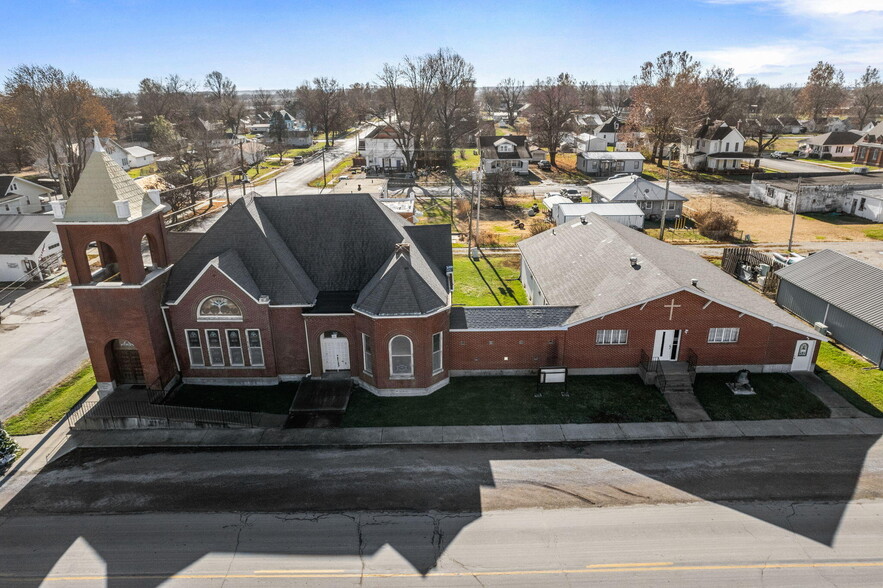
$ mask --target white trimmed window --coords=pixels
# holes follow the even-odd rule
[[[198,330],[185,330],[187,340],[190,364],[192,366],[204,366],[205,364],[203,350],[201,344],[200,335]]]
[[[437,332],[432,337],[432,371],[433,375],[439,373],[443,370],[443,358],[442,353],[443,349],[442,332]]]
[[[413,346],[411,341],[407,336],[401,335],[397,335],[391,339],[389,344],[390,364],[390,373],[392,378],[405,378],[413,376]]]
[[[738,341],[739,333],[739,328],[711,328],[709,330],[708,343],[734,343]]]
[[[197,320],[242,320],[242,311],[237,304],[229,298],[222,296],[210,296],[202,301],[199,306]]]
[[[223,352],[221,344],[220,331],[216,329],[205,330],[210,365],[215,366],[224,365],[224,361]]]
[[[264,366],[264,356],[262,348],[262,343],[260,331],[257,329],[248,329],[246,332],[249,356],[249,361],[251,366]]]
[[[373,346],[371,337],[363,333],[362,336],[363,362],[363,372],[370,375],[373,374]]]
[[[228,352],[228,356],[230,361],[230,365],[235,366],[244,366],[245,362],[239,330],[227,330],[226,335]]]
[[[611,330],[600,330],[596,331],[596,345],[625,345],[628,341],[628,330],[620,330],[615,329]]]

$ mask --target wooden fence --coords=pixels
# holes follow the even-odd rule
[[[721,269],[727,273],[757,288],[765,295],[774,298],[777,292],[779,284],[779,277],[775,274],[776,270],[780,269],[786,265],[770,255],[748,247],[730,247],[723,250]],[[765,264],[769,267],[766,277],[762,275],[761,266]]]

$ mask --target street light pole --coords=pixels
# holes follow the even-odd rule
[[[669,158],[667,167],[665,191],[662,207],[660,226],[659,239],[664,241],[664,236],[667,212],[667,207],[669,194],[670,176],[671,160],[673,151],[671,145],[669,148]]]

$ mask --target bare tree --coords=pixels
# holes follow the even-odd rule
[[[353,83],[348,88],[345,95],[347,109],[353,118],[355,123],[360,124],[366,122],[374,109],[375,95],[375,90],[370,83]]]
[[[116,89],[98,88],[96,92],[101,102],[111,115],[113,119],[115,127],[115,133],[117,137],[124,137],[130,134],[127,123],[127,119],[134,114],[135,104],[132,94],[123,93]]]
[[[289,108],[289,104],[293,103],[295,100],[295,90],[289,89],[282,89],[276,91],[276,98],[281,107],[286,109]]]
[[[741,84],[732,68],[724,69],[714,66],[707,70],[701,81],[704,92],[706,108],[705,115],[712,120],[726,120],[737,115],[740,96]]]
[[[482,195],[495,198],[498,202],[500,206],[505,207],[505,198],[515,194],[515,188],[517,181],[515,174],[511,169],[504,168],[492,173],[485,174],[482,180]]]
[[[433,106],[433,114],[439,146],[445,166],[451,166],[453,162],[453,154],[455,147],[459,146],[462,138],[476,129],[477,121],[475,94],[474,68],[459,55],[447,48],[442,48],[428,58],[433,62],[432,68],[436,73]]]
[[[144,120],[152,120],[158,116],[162,116],[174,124],[188,125],[193,118],[205,115],[203,96],[198,92],[199,88],[198,84],[192,80],[186,80],[175,74],[159,79],[144,78],[139,84],[139,89],[137,95],[137,106]]]
[[[799,93],[797,103],[799,111],[814,120],[827,115],[843,103],[845,97],[843,72],[826,62],[820,61],[811,70],[806,84]]]
[[[616,84],[610,83],[606,83],[599,87],[599,96],[600,104],[613,116],[620,117],[624,114],[626,106],[630,97],[630,87],[626,82],[621,82]]]
[[[337,134],[346,129],[345,122],[346,118],[343,88],[335,78],[318,77],[313,80],[312,99],[314,110],[314,121],[318,130],[324,134],[326,146],[333,146]]]
[[[578,84],[577,91],[579,104],[579,108],[582,113],[597,113],[602,103],[602,87],[594,80],[590,82],[583,81]]]
[[[231,133],[238,134],[241,119],[245,111],[245,105],[236,92],[236,86],[233,82],[218,71],[214,71],[206,75],[204,85],[208,93],[209,103],[216,117],[221,120]]]
[[[0,171],[7,172],[20,170],[33,162],[34,158],[29,149],[28,135],[22,119],[12,101],[9,97],[0,95]]]
[[[769,115],[782,115],[795,116],[797,109],[797,99],[800,89],[792,84],[787,84],[780,87],[767,89],[765,100],[763,107],[763,111]]]
[[[272,141],[278,150],[280,165],[282,161],[284,153],[288,144],[288,140],[289,133],[287,124],[281,112],[277,110],[272,114],[268,131],[268,136]]]
[[[61,177],[67,190],[73,190],[85,165],[88,154],[87,143],[92,140],[93,130],[104,136],[111,135],[114,130],[112,118],[89,83],[72,74],[67,74],[51,66],[36,66],[20,65],[12,69],[6,80],[5,88],[10,100],[23,124],[28,142],[35,157],[45,158],[51,174]]]
[[[705,110],[700,76],[701,64],[693,59],[687,52],[669,52],[662,53],[654,62],[646,62],[637,77],[633,93],[634,104],[630,111],[629,124],[637,129],[646,129],[654,143],[650,160],[661,164],[664,144],[678,139],[680,134],[677,129],[692,129],[701,119],[697,115]]]
[[[853,105],[852,109],[859,120],[859,129],[865,126],[866,122],[879,114],[881,107],[883,107],[883,86],[878,69],[869,65],[862,76],[856,80],[855,84]]]
[[[513,127],[516,121],[518,110],[525,98],[525,83],[522,81],[517,81],[513,78],[506,78],[499,83],[497,87],[497,92],[499,99],[499,103],[506,112],[508,116],[508,124]]]
[[[259,87],[251,96],[251,103],[253,110],[257,113],[269,112],[273,110],[274,93]]]
[[[763,118],[754,118],[746,120],[740,127],[740,131],[746,139],[746,141],[753,141],[756,145],[756,151],[759,158],[762,155],[763,151],[772,146],[781,135],[783,131],[782,127],[774,117],[765,117]]]
[[[527,99],[531,105],[529,119],[534,139],[540,146],[548,149],[551,164],[555,166],[557,151],[565,133],[572,129],[572,116],[578,105],[575,85],[568,74],[562,73],[556,78],[548,78],[544,80],[537,80],[530,88],[527,93]]]

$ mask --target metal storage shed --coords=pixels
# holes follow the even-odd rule
[[[883,270],[832,250],[823,250],[776,272],[781,280],[777,295],[777,303],[812,324],[820,323],[826,326],[830,335],[838,341],[868,359],[879,367],[883,367]]]

